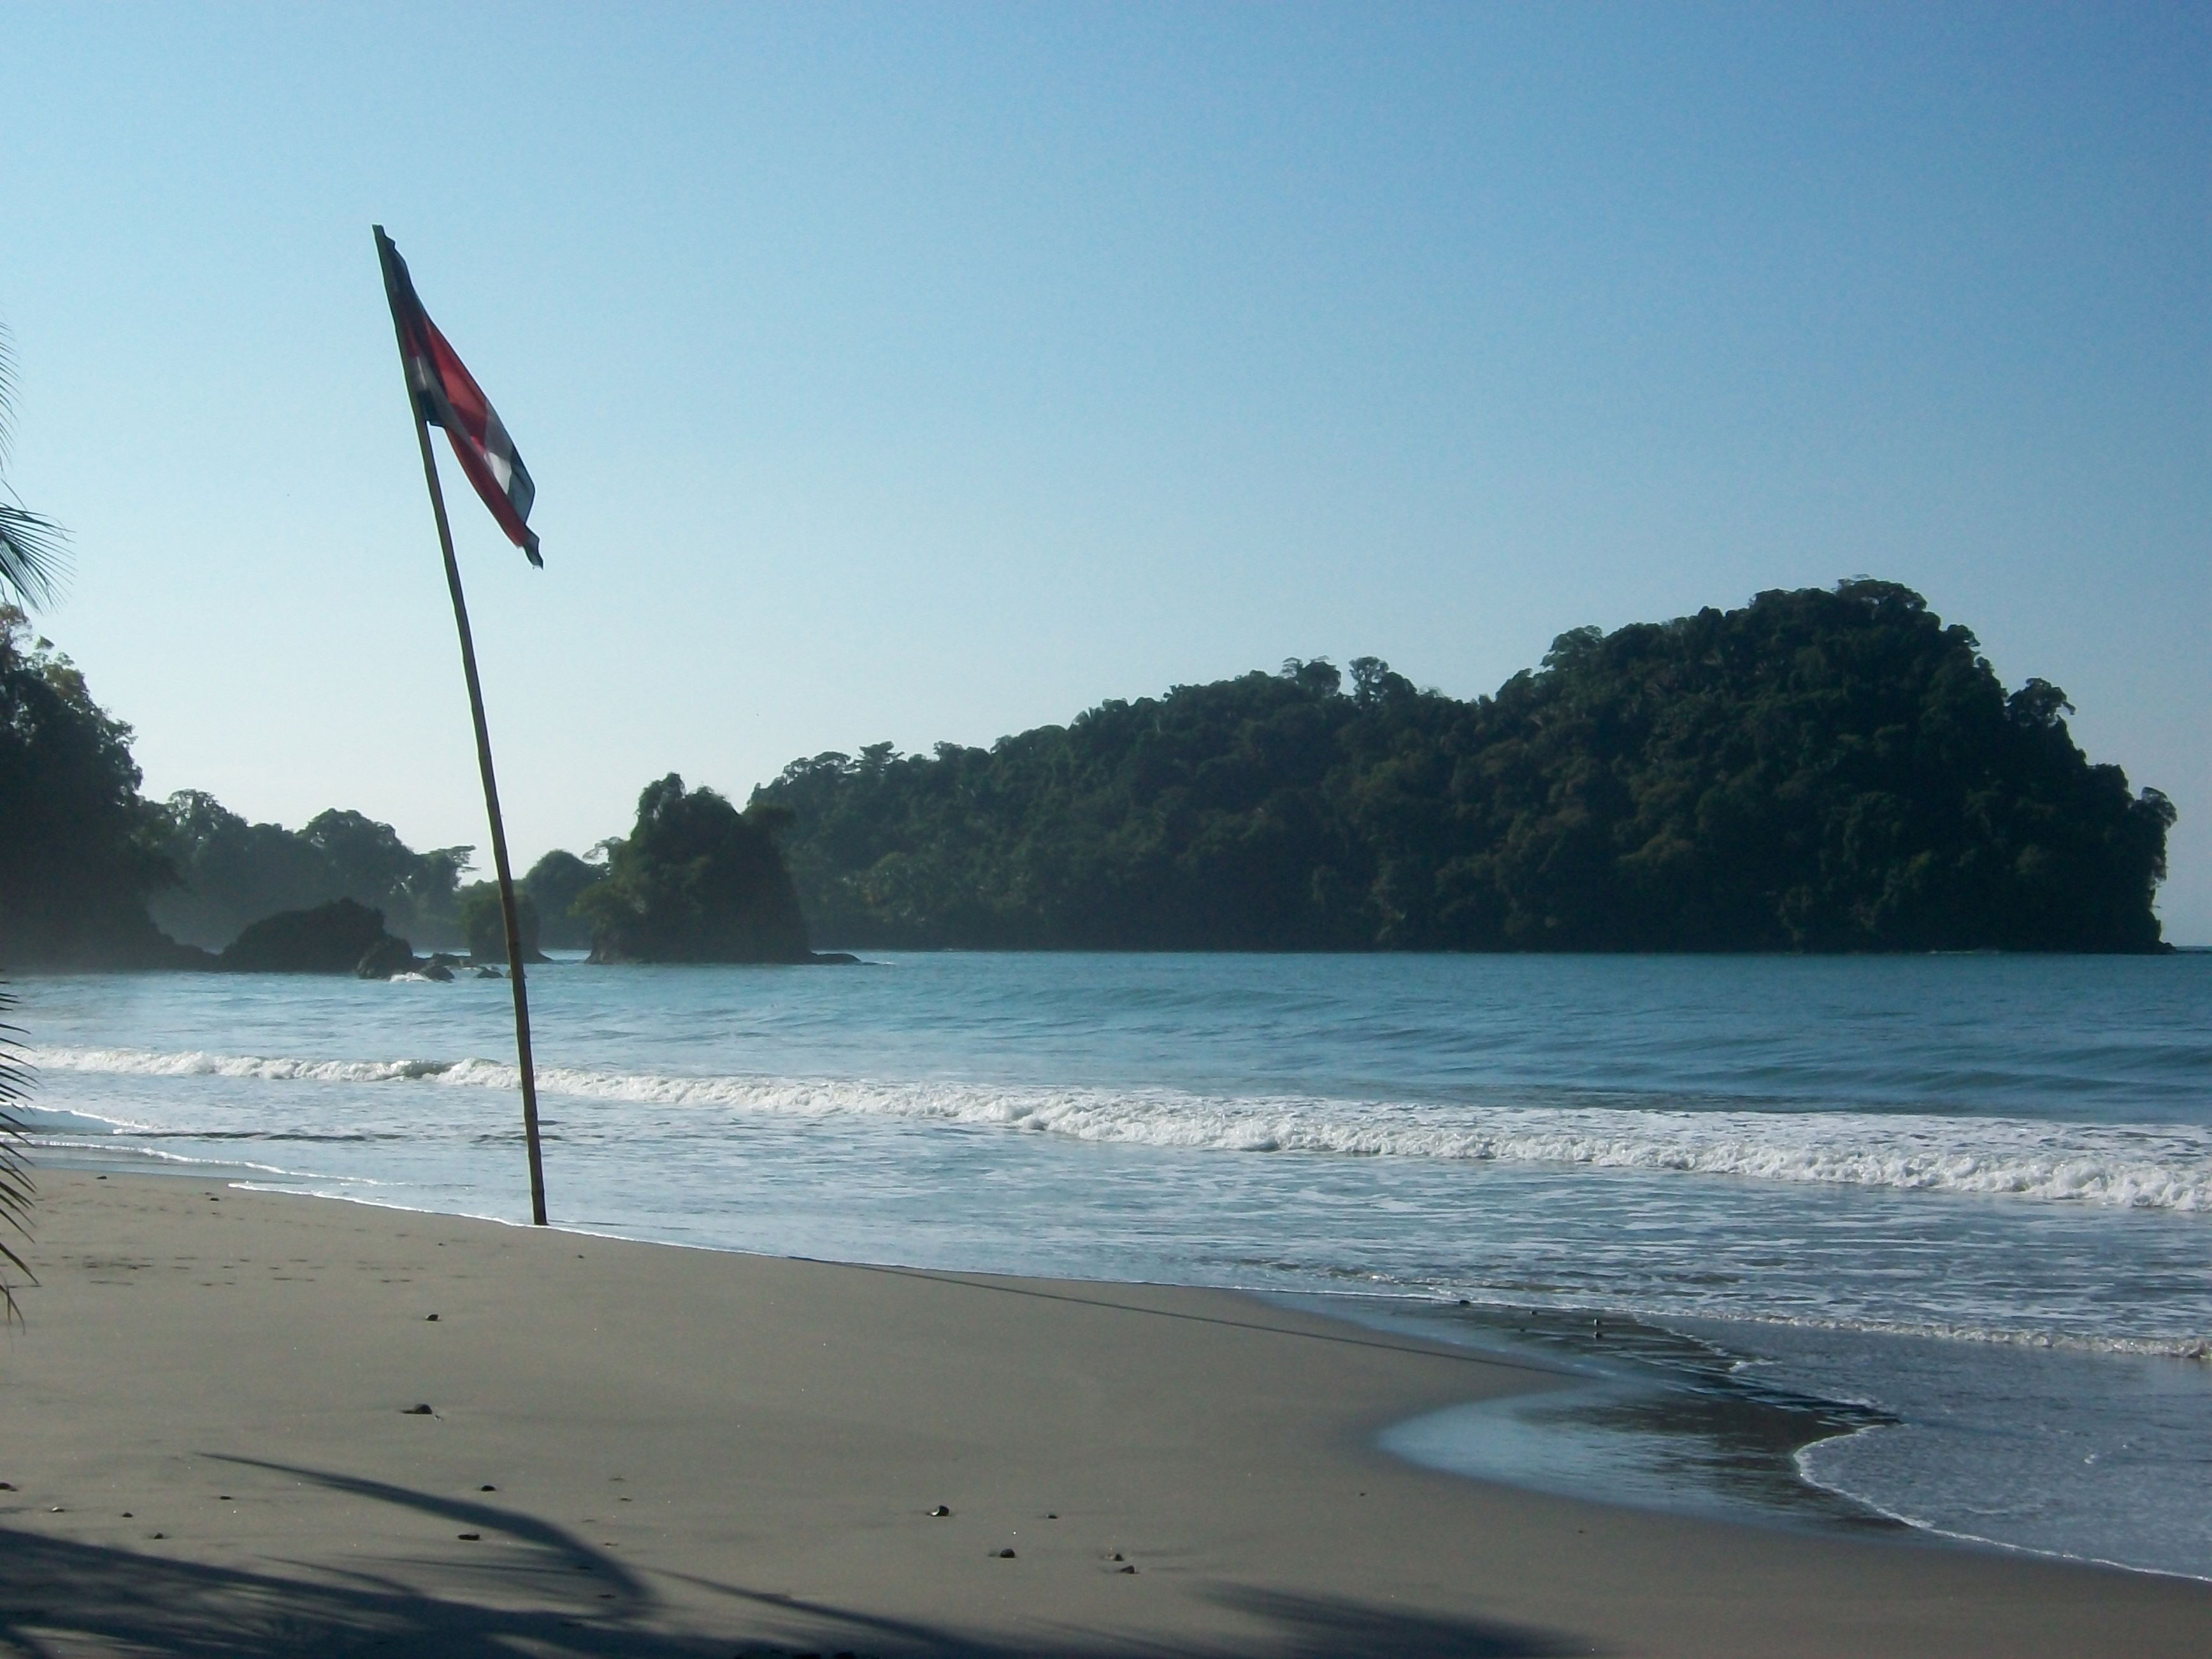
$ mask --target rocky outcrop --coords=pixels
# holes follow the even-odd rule
[[[280,912],[248,925],[216,958],[216,966],[224,971],[353,975],[374,951],[386,960],[395,956],[410,968],[414,959],[409,945],[386,932],[382,913],[350,899],[340,899],[310,909]]]
[[[415,971],[418,964],[408,940],[384,933],[361,957],[353,970],[362,979],[386,979]]]

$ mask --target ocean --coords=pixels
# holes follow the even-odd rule
[[[1800,1527],[1919,1528],[1997,1545],[2212,1578],[2212,957],[1335,957],[941,953],[823,968],[605,967],[557,962],[532,973],[550,1208],[558,1225],[690,1245],[949,1268],[1244,1287],[1546,1364],[1573,1386],[1397,1425],[1384,1443],[1436,1466],[1552,1490]],[[15,986],[39,1075],[32,1121],[43,1161],[181,1172],[434,1212],[526,1219],[527,1196],[505,982],[150,975],[31,977]]]

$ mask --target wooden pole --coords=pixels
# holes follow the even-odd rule
[[[446,572],[456,622],[488,816],[508,958],[534,1225],[548,1224],[525,972],[516,903],[476,657],[461,580],[428,426],[409,372],[405,337],[395,313],[395,331]]]

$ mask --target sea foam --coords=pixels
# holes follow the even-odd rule
[[[1561,1165],[2021,1198],[2181,1212],[2212,1212],[2212,1129],[2190,1125],[2118,1125],[1888,1113],[1666,1109],[1212,1095],[1171,1090],[632,1073],[553,1067],[537,1073],[541,1096],[676,1109],[809,1116],[860,1116],[941,1122],[1165,1148]],[[33,1062],[47,1070],[120,1075],[204,1076],[282,1083],[406,1085],[513,1091],[520,1080],[514,1065],[486,1059],[346,1060],[92,1048],[38,1050]]]

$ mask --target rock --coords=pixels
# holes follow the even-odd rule
[[[349,899],[340,899],[311,909],[281,912],[249,925],[220,955],[215,965],[226,971],[337,974],[354,973],[369,951],[389,942],[412,961],[410,947],[385,931],[381,912]]]
[[[1016,1553],[1012,1547],[1006,1547],[995,1552],[995,1558],[1006,1559],[1016,1559]]]
[[[946,1517],[951,1516],[952,1512],[948,1506],[940,1504],[931,1510],[928,1513],[933,1517]]]
[[[479,964],[474,969],[474,975],[478,978],[496,980],[505,977],[497,967],[487,964]]]
[[[402,1414],[420,1415],[434,1415],[433,1408],[428,1403],[418,1403],[410,1407],[404,1408]]]
[[[423,978],[439,982],[452,982],[455,977],[452,969],[434,960],[418,968],[416,971]]]
[[[387,979],[413,971],[416,966],[416,959],[407,941],[387,933],[378,939],[362,956],[354,968],[356,976],[365,980]]]

